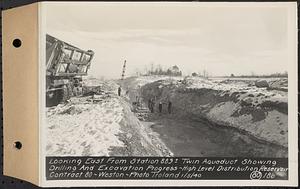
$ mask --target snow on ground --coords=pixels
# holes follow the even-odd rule
[[[72,102],[65,105],[59,105],[54,108],[49,108],[47,114],[47,155],[54,155],[89,156],[95,155],[102,156],[108,155],[112,146],[117,146],[122,147],[124,144],[119,140],[117,136],[120,132],[120,126],[119,124],[123,116],[123,109],[122,107],[116,98],[110,98],[101,103],[87,103],[73,104]],[[74,101],[79,99],[73,98]]]
[[[101,89],[102,90],[106,92],[111,92],[116,93],[118,87],[119,87],[117,83],[115,81],[111,80],[103,80],[95,78],[88,78],[90,79],[85,79],[83,82],[83,86],[88,88],[95,87],[100,87]]]
[[[233,81],[227,80],[217,80],[205,79],[197,77],[186,77],[183,79],[179,79],[172,80],[172,78],[150,82],[142,87],[142,94],[145,100],[155,97],[160,101],[171,100],[173,109],[176,116],[191,116],[202,117],[212,122],[220,125],[229,126],[236,128],[260,139],[276,144],[287,147],[288,126],[287,113],[288,92],[280,89],[287,86],[285,79],[271,79],[267,81],[271,84],[276,83],[277,87],[264,87],[260,88],[253,85],[254,80],[251,77],[250,81],[246,80],[237,80]],[[140,78],[138,80],[144,80]]]
[[[234,127],[246,132],[258,138],[259,139],[267,141],[272,143],[281,145],[287,147],[288,143],[288,138],[287,132],[288,134],[288,129],[287,125],[288,123],[288,119],[287,115],[280,112],[276,110],[272,109],[266,113],[267,114],[259,117],[263,117],[260,120],[254,121],[254,119],[259,119],[254,116],[256,110],[258,109],[254,109],[250,112],[245,114],[241,114],[237,116],[233,116],[236,112],[240,112],[242,109],[239,103],[236,103],[229,101],[210,108],[206,115],[209,120],[213,120],[213,122],[228,126]],[[262,115],[261,111],[260,113],[256,113]]]
[[[268,100],[273,101],[283,102],[287,102],[287,92],[275,90],[269,90],[265,87],[261,88],[259,88],[254,85],[249,84],[245,78],[242,78],[245,80],[236,80],[238,81],[232,80],[209,80],[197,77],[187,77],[189,78],[185,78],[186,87],[189,88],[194,89],[199,89],[203,88],[217,90],[221,92],[221,95],[227,94],[231,95],[232,93],[237,92],[241,93],[239,97],[240,100],[246,98],[250,94],[252,95],[250,96],[255,98],[254,104],[260,104],[264,101]],[[278,79],[272,79],[274,80],[269,79],[269,83],[270,82],[278,81]],[[254,80],[252,77],[250,81]]]
[[[124,96],[119,97],[116,93],[119,86],[115,81],[106,81],[93,78],[84,81],[86,93],[82,96],[78,97],[73,97],[66,103],[51,108],[47,108],[46,117],[47,124],[46,133],[47,138],[46,153],[49,156],[114,156],[171,156],[172,153],[149,128],[145,128],[139,121],[131,110],[131,105]]]
[[[127,78],[125,82],[126,84],[126,81],[130,81],[130,85],[133,86],[137,87],[135,88],[141,87],[149,83],[150,83],[161,80],[164,81],[178,81],[183,79],[183,77],[177,76],[166,76],[155,75],[151,76],[145,76],[137,77]]]
[[[237,92],[240,93],[238,99],[241,100],[247,100],[247,98],[256,99],[251,102],[254,106],[262,103],[265,101],[282,102],[287,103],[287,92],[278,90],[270,90],[266,88],[258,88],[252,83],[257,80],[262,80],[255,78],[248,78],[230,79],[225,78],[211,79],[206,79],[199,77],[183,77],[161,76],[144,76],[133,79],[134,85],[141,87],[149,83],[152,83],[158,81],[161,83],[157,88],[161,88],[168,85],[172,85],[178,87],[184,85],[185,88],[190,89],[210,89],[219,91],[221,96],[226,94],[230,95]],[[271,78],[267,78],[268,83],[272,86],[279,88],[287,88],[287,84],[285,79]]]

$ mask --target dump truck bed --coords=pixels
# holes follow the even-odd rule
[[[87,75],[87,72],[90,66],[91,60],[93,58],[94,52],[89,50],[87,51],[81,49],[63,41],[56,38],[48,34],[46,37],[47,44],[46,45],[46,58],[47,74],[53,76],[59,76],[63,77],[70,76],[80,76]]]

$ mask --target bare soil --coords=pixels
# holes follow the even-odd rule
[[[154,131],[158,133],[160,138],[173,153],[176,156],[213,157],[217,156],[232,157],[285,157],[287,154],[287,149],[271,144],[256,140],[250,136],[240,133],[229,128],[215,127],[206,122],[196,121],[189,119],[177,119],[172,116],[155,114],[148,119],[146,122],[142,122],[145,126],[149,127]]]

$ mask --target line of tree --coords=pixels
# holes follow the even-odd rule
[[[182,72],[177,65],[175,65],[167,69],[163,69],[161,65],[160,64],[156,65],[152,64],[151,65],[149,70],[146,66],[144,73],[144,74],[137,73],[137,75],[142,75],[146,76],[153,75],[159,75],[176,76],[182,76]]]
[[[251,72],[251,75],[237,75],[231,74],[230,77],[246,78],[267,78],[280,77],[285,78],[283,77],[288,77],[288,72],[286,71],[282,73],[277,72],[272,74],[263,74],[259,75],[254,73],[255,72]]]
[[[198,72],[194,72],[191,74],[193,77],[197,77],[208,78],[209,76],[209,75],[208,71],[204,70],[202,71],[201,71],[197,73]]]

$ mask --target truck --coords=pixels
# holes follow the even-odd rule
[[[90,68],[91,62],[94,56],[94,52],[91,50],[86,51],[72,45],[52,36],[48,34],[46,36],[46,107],[54,106],[65,102],[73,96],[78,96],[82,95],[83,85],[83,76],[87,76],[88,72]]]

